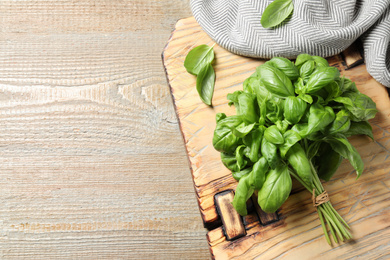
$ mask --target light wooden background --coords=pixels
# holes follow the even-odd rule
[[[111,0],[101,1],[55,0],[17,1],[1,0],[0,5],[0,259],[206,259],[210,256],[202,223],[198,208],[184,147],[163,69],[160,55],[177,20],[191,15],[188,0]]]

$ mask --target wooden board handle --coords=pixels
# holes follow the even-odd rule
[[[258,215],[260,221],[263,226],[270,224],[279,220],[279,217],[277,213],[267,213],[262,210],[257,202],[258,198],[256,194],[253,194],[251,198],[255,209]]]
[[[215,202],[218,213],[220,215],[227,240],[231,241],[246,235],[245,227],[244,226],[241,217],[234,208],[232,204],[233,198],[234,198],[234,194],[232,190],[228,190],[215,195]]]

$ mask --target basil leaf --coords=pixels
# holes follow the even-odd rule
[[[309,115],[307,132],[301,137],[304,137],[319,130],[321,130],[331,123],[332,123],[335,118],[335,116],[334,112],[332,108],[328,106],[324,107],[317,103],[311,106],[310,109]]]
[[[299,72],[297,67],[289,60],[285,58],[279,57],[275,57],[265,63],[268,64],[278,69],[284,73],[290,80],[296,80],[299,76]]]
[[[357,90],[356,84],[349,79],[344,77],[340,79],[340,82],[338,82],[341,92],[346,93],[348,92],[359,93],[358,88]]]
[[[268,142],[275,144],[282,144],[284,143],[284,139],[282,135],[276,125],[272,125],[266,129],[264,133],[264,137],[266,138]]]
[[[260,153],[260,147],[263,136],[264,128],[264,126],[260,127],[261,128],[256,129],[249,134],[243,139],[244,143],[245,144],[250,147],[250,152],[248,158],[252,161],[250,162],[255,162],[258,160]]]
[[[242,94],[242,91],[238,91],[240,90],[236,91],[232,93],[227,94],[227,98],[229,101],[228,105],[230,105],[228,106],[234,105],[236,109],[236,111],[239,115],[239,105],[238,96]]]
[[[220,153],[221,156],[221,160],[225,167],[234,172],[240,171],[239,170],[237,166],[237,161],[235,155],[230,154],[221,152],[223,153]]]
[[[319,56],[312,56],[312,57],[315,62],[317,67],[329,67],[329,64],[327,60]]]
[[[318,176],[322,179],[328,182],[337,170],[341,163],[343,158],[336,152],[335,152],[329,144],[324,142],[325,143],[322,143],[319,149],[319,154],[317,158],[316,159],[316,165],[318,165],[318,171],[317,169]]]
[[[252,171],[252,170],[251,166],[250,168],[246,168],[240,171],[234,172],[232,172],[232,175],[234,179],[238,181],[244,176],[248,174]]]
[[[251,186],[251,174],[247,174],[240,179],[238,184],[236,188],[234,199],[233,198],[232,204],[233,206],[240,215],[243,216],[247,215],[246,202],[250,197],[253,194],[254,190]]]
[[[298,123],[304,114],[306,110],[307,106],[307,103],[300,98],[299,98],[291,96],[284,100],[284,116],[287,121],[292,124],[294,124]]]
[[[206,66],[201,69],[198,75],[196,82],[196,87],[199,95],[201,99],[205,104],[210,105],[211,105],[211,101],[213,96],[215,80],[215,73],[213,68],[211,64],[207,64]]]
[[[333,100],[337,97],[342,94],[340,90],[339,85],[335,82],[331,82],[331,83],[327,85],[322,89],[324,90],[328,93],[326,99],[325,98],[325,103],[327,103]]]
[[[241,145],[236,148],[235,154],[237,165],[237,167],[239,171],[243,169],[246,166],[247,162],[244,158],[244,150],[246,147],[245,145]]]
[[[304,94],[300,95],[297,97],[299,98],[310,104],[314,103],[313,102],[313,99],[310,95]]]
[[[239,114],[243,116],[242,117],[245,122],[250,123],[258,122],[259,118],[258,114],[257,113],[258,109],[257,107],[256,96],[252,94],[246,92],[242,92],[238,97],[239,109]]]
[[[265,181],[261,189],[258,194],[258,202],[261,208],[264,212],[271,213],[275,212],[287,199],[291,191],[292,185],[292,181],[286,165],[281,165],[275,169],[271,169],[268,173]]]
[[[265,181],[267,170],[268,172],[269,166],[267,160],[263,157],[262,157],[253,165],[253,169],[251,174],[252,178],[252,184],[255,190],[260,190],[262,187]]]
[[[264,85],[267,90],[273,94],[278,97],[283,98],[290,96],[294,96],[294,89],[292,85],[291,81],[283,72],[278,69],[267,64],[265,64],[258,67],[257,70],[261,77],[261,81]]]
[[[255,89],[258,88],[258,87],[260,83],[258,78],[256,77],[250,77],[246,79],[243,84],[243,89],[244,91],[249,93],[256,94]]]
[[[285,158],[286,153],[290,150],[289,149],[299,141],[301,140],[301,136],[296,132],[292,130],[289,130],[285,132],[283,136],[285,141],[279,148],[282,158]]]
[[[364,164],[361,158],[359,153],[357,151],[349,142],[344,136],[340,135],[336,136],[329,136],[326,140],[330,145],[334,151],[341,155],[344,158],[348,159],[353,167],[355,168],[357,175],[358,179],[361,175],[364,169]]]
[[[374,138],[371,125],[366,121],[362,121],[360,122],[351,122],[350,128],[343,134],[347,137],[354,135],[365,135],[369,136],[373,141],[374,139]]]
[[[305,88],[304,82],[302,78],[298,78],[298,80],[294,82],[294,90],[296,94],[300,95],[304,94]]]
[[[312,188],[313,184],[313,180],[310,163],[303,148],[302,147],[299,143],[296,143],[290,148],[286,154],[286,158],[290,165],[294,170],[295,172],[306,185],[310,188]]]
[[[240,139],[233,134],[232,130],[233,128],[238,126],[239,125],[243,122],[241,118],[241,116],[229,116],[217,122],[216,129],[214,130],[214,134],[212,142],[214,147],[217,151],[231,153],[229,152],[234,152],[238,143]]]
[[[333,67],[318,67],[310,77],[306,85],[306,93],[313,93],[317,91],[333,81],[337,78],[340,74],[337,68]]]
[[[350,106],[353,106],[353,103],[351,99],[347,97],[345,97],[339,96],[341,97],[337,97],[333,99],[335,102]]]
[[[293,5],[292,0],[274,0],[272,3],[267,6],[262,15],[261,19],[261,23],[264,28],[269,28],[274,27],[278,25],[284,21],[292,13],[294,8]]]
[[[280,164],[280,159],[277,152],[277,146],[274,144],[266,140],[268,139],[264,138],[262,139],[261,148],[261,152],[267,161],[270,167],[274,169],[275,168]]]
[[[308,54],[301,54],[297,56],[295,63],[295,65],[299,68],[307,61],[312,60],[312,56]]]
[[[365,121],[374,118],[377,112],[375,101],[374,103],[371,98],[361,93],[348,92],[348,93],[343,94],[343,96],[350,99],[352,104],[345,104],[345,108],[349,111],[350,111],[353,116],[352,116],[351,120],[356,121]]]
[[[218,122],[223,119],[225,119],[227,117],[225,113],[217,113],[216,116],[216,122]]]
[[[208,45],[199,45],[191,50],[187,55],[184,62],[184,66],[188,72],[194,75],[198,75],[202,69],[203,68],[207,66],[205,65],[211,64],[211,63],[214,59],[214,54],[213,47],[209,47]]]
[[[317,155],[318,155],[318,151],[320,146],[323,142],[322,140],[320,141],[315,141],[310,144],[306,152],[308,159],[310,160]]]
[[[346,132],[350,128],[351,122],[349,118],[349,113],[345,110],[340,110],[336,115],[336,117],[334,121],[328,127],[328,129],[326,129],[327,134],[331,135],[337,133],[342,133]]]
[[[244,123],[243,123],[238,126],[239,127],[233,128],[233,134],[236,136],[241,138],[245,136],[254,128],[255,124],[255,123],[247,125]]]
[[[313,72],[315,68],[315,61],[313,60],[308,60],[300,67],[299,72],[300,76],[303,80],[305,83],[310,77],[310,76]]]

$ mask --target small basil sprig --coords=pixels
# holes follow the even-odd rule
[[[213,46],[204,45],[200,45],[191,50],[187,55],[184,62],[184,66],[189,73],[197,76],[196,85],[197,90],[201,100],[207,105],[211,105],[214,90],[215,80],[215,73],[212,63],[214,59],[214,55]]]
[[[261,23],[264,28],[271,28],[276,26],[280,24],[289,17],[289,16],[293,11],[294,7],[293,6],[292,0],[276,0],[267,6],[262,15],[261,19]]]

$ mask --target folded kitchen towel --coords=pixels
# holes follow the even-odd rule
[[[260,22],[263,11],[274,0],[191,0],[191,8],[196,19],[207,34],[221,46],[234,53],[245,56],[264,58],[270,58],[276,56],[282,56],[288,58],[294,58],[301,53],[307,53],[324,57],[335,55],[343,51],[357,39],[361,37],[368,72],[379,82],[390,88],[390,0],[293,0],[294,10],[291,19],[274,29],[264,29]]]

